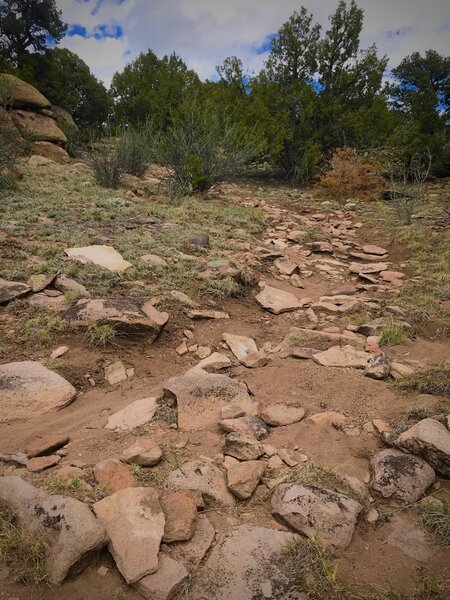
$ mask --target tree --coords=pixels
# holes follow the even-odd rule
[[[108,118],[111,108],[111,100],[104,85],[94,77],[88,66],[79,56],[67,49],[54,48],[43,54],[30,54],[24,62],[23,67],[18,73],[21,77],[39,89],[50,102],[67,110],[73,117],[78,126],[82,128],[100,127]]]
[[[61,19],[61,11],[56,8],[55,0],[4,0],[0,5],[0,54],[4,60],[8,61],[14,66],[21,66],[24,58],[28,53],[28,49],[32,48],[34,52],[41,53],[45,51],[50,36],[56,44],[60,41],[65,33],[67,26]]]
[[[113,78],[110,91],[111,97],[113,98],[116,118],[119,123],[136,125],[151,119],[158,128],[165,128],[170,124],[173,112],[181,103],[183,99],[191,90],[199,85],[199,80],[194,71],[188,69],[184,62],[174,53],[160,59],[149,49],[146,53],[142,53],[130,64],[125,67],[122,73],[116,73]]]

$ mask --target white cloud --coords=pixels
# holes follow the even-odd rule
[[[150,48],[158,55],[176,52],[203,78],[214,76],[216,66],[228,56],[237,54],[248,68],[259,70],[266,57],[265,53],[258,55],[255,50],[262,45],[268,35],[276,31],[289,16],[303,4],[314,13],[315,18],[326,28],[328,16],[337,7],[337,0],[241,0],[122,0],[102,0],[96,13],[91,13],[98,0],[56,0],[67,22],[80,24],[92,30],[97,24],[121,25],[125,35],[119,40],[99,40],[66,38],[62,44],[79,53],[97,76],[109,83],[113,73],[139,53]],[[363,47],[376,42],[381,53],[390,56],[389,68],[396,66],[404,56],[416,50],[423,52],[431,47],[444,54],[450,53],[450,10],[448,0],[360,0],[359,4],[365,11],[364,28],[362,39]],[[387,34],[399,30],[402,35]]]

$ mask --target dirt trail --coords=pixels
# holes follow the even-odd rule
[[[279,271],[272,260],[263,260],[260,249],[251,248],[247,252],[257,257],[256,269],[260,282],[309,301],[307,306],[314,306],[323,298],[343,291],[362,302],[357,310],[340,313],[314,308],[317,324],[307,316],[304,309],[275,315],[261,308],[254,300],[258,288],[244,298],[228,299],[214,307],[229,313],[230,320],[191,321],[180,307],[171,314],[169,324],[154,344],[145,348],[130,340],[103,351],[86,348],[82,338],[72,333],[63,339],[70,349],[58,371],[82,392],[69,407],[33,420],[0,424],[0,453],[19,453],[30,439],[53,431],[71,436],[66,454],[58,467],[41,475],[57,477],[60,466],[75,462],[87,470],[102,459],[119,457],[124,449],[136,440],[136,433],[152,437],[174,461],[203,457],[216,458],[222,451],[224,433],[218,425],[201,431],[184,432],[177,429],[173,419],[152,421],[134,432],[116,433],[104,428],[109,416],[135,400],[160,394],[165,382],[171,377],[183,374],[200,360],[190,353],[181,356],[175,351],[183,339],[182,329],[192,328],[194,339],[188,341],[226,354],[232,358],[231,376],[246,384],[262,410],[276,402],[303,407],[308,415],[329,411],[341,412],[348,419],[344,428],[315,424],[307,418],[290,425],[273,428],[264,443],[305,454],[314,464],[330,468],[341,476],[357,478],[364,486],[369,480],[369,460],[385,446],[369,422],[379,418],[394,427],[413,408],[434,408],[443,398],[426,395],[402,395],[392,387],[392,380],[380,381],[366,377],[361,369],[322,366],[311,360],[285,356],[279,347],[292,327],[343,333],[357,322],[356,315],[367,312],[375,319],[385,305],[395,305],[397,286],[382,281],[378,273],[373,274],[378,281],[372,288],[362,289],[367,282],[348,272],[351,261],[363,264],[369,262],[345,255],[348,249],[360,252],[365,243],[384,246],[389,256],[379,261],[374,254],[372,262],[387,262],[389,271],[406,273],[400,284],[408,280],[407,258],[398,247],[378,233],[371,237],[371,229],[357,224],[361,217],[349,209],[337,210],[316,203],[315,208],[302,199],[278,200],[274,189],[269,197],[251,184],[235,185],[223,190],[229,201],[262,208],[268,216],[267,228],[260,245],[300,265],[299,274],[304,288],[293,287],[291,278]],[[430,538],[420,542],[429,552],[424,560],[415,554],[420,520],[414,512],[404,512],[371,497],[367,507],[376,508],[381,515],[376,524],[370,524],[362,514],[349,549],[338,553],[340,571],[348,582],[394,588],[409,593],[421,569],[430,574],[441,574],[450,556]],[[94,600],[132,599],[141,597],[123,583],[108,552],[104,551],[101,557],[78,577],[65,583],[62,588],[33,591],[3,580],[0,599]],[[447,357],[449,347],[444,342],[415,339],[384,349],[388,358],[416,368],[423,368]],[[265,504],[250,500],[235,511],[217,510],[208,512],[208,517],[218,535],[241,523],[251,523],[277,529],[285,529],[272,518]],[[223,332],[254,338],[258,348],[265,348],[270,361],[265,367],[250,369],[239,364],[222,342]],[[110,386],[104,379],[104,365],[117,359],[135,370],[133,376],[117,386]],[[40,360],[49,356],[45,348],[30,356],[27,348],[12,347],[8,360]],[[449,480],[439,479],[432,492],[444,500],[450,493]],[[311,242],[333,242],[333,252],[311,252]],[[26,469],[0,463],[0,474],[24,474]],[[289,241],[288,233],[299,230],[308,232],[298,243]],[[411,527],[411,537],[397,535],[398,518],[403,518],[401,527]],[[108,567],[108,573],[102,577],[96,571],[102,564]],[[164,473],[164,462],[154,469]]]

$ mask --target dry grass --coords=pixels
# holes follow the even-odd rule
[[[395,323],[395,322],[385,324],[381,329],[379,334],[380,340],[380,346],[390,346],[398,344],[402,342],[405,336],[404,330],[402,326]]]
[[[423,526],[429,532],[434,535],[441,545],[446,547],[450,547],[450,506],[445,502],[426,503],[419,509]]]
[[[443,396],[450,396],[450,366],[447,364],[442,364],[420,373],[404,376],[399,379],[395,382],[395,386],[402,391],[418,391],[419,393]]]

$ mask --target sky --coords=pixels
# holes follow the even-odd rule
[[[120,71],[141,52],[150,48],[159,56],[175,51],[203,79],[214,79],[216,65],[221,64],[227,56],[237,55],[250,70],[259,71],[268,55],[270,39],[293,12],[303,5],[314,14],[315,19],[326,29],[329,14],[335,11],[338,0],[58,0],[55,1],[69,27],[60,45],[77,53],[89,66],[92,72],[108,86],[115,72]],[[389,56],[388,71],[397,65],[403,57],[415,51],[435,50],[442,54],[450,55],[450,0],[359,0],[358,5],[364,9],[364,27],[361,38],[363,48],[376,42],[380,53]]]

